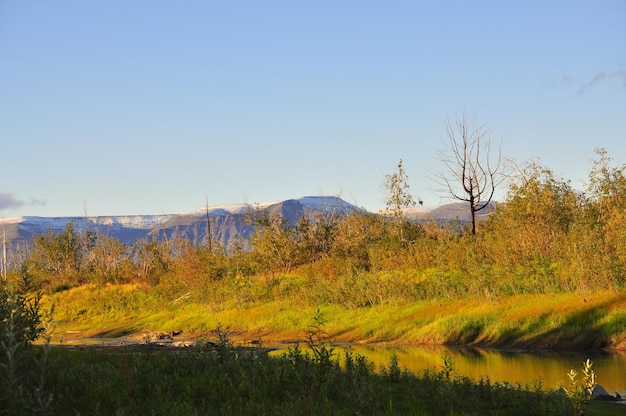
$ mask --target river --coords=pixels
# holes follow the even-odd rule
[[[375,365],[375,370],[379,372],[381,365],[388,365],[393,354],[397,355],[400,367],[415,373],[428,369],[441,370],[443,365],[443,356],[452,357],[455,375],[469,377],[476,379],[488,377],[493,382],[505,382],[533,386],[540,378],[545,390],[570,383],[567,374],[574,368],[578,373],[581,380],[583,363],[588,359],[592,361],[597,383],[601,385],[610,393],[618,392],[626,397],[626,352],[607,353],[547,352],[510,351],[506,350],[471,348],[458,348],[447,346],[386,346],[351,344],[353,355],[362,355]],[[63,344],[67,346],[76,345],[129,345],[146,342],[138,339],[112,338],[78,338]],[[339,358],[343,358],[345,344],[330,344]],[[288,350],[289,344],[273,346],[278,349],[271,354],[281,354]]]
[[[388,365],[392,355],[396,353],[401,368],[405,368],[416,374],[426,369],[442,369],[444,355],[452,358],[456,375],[469,377],[476,379],[488,377],[492,382],[507,382],[511,384],[532,385],[540,379],[545,390],[570,383],[566,373],[575,368],[581,380],[583,363],[589,358],[593,363],[593,368],[596,374],[596,382],[612,393],[616,391],[622,393],[626,390],[626,353],[601,353],[585,354],[573,352],[541,352],[509,351],[473,348],[457,348],[445,346],[418,346],[394,347],[363,345],[351,345],[352,352],[366,357],[375,364],[377,372],[382,364]],[[344,345],[335,345],[335,352],[343,356]]]

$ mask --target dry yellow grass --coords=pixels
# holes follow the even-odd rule
[[[347,308],[340,305],[319,306],[327,321],[324,328],[331,340],[345,342],[403,344],[442,344],[447,343],[536,348],[579,347],[586,335],[600,338],[586,341],[590,346],[624,347],[619,343],[626,338],[626,293],[610,291],[584,297],[576,294],[548,295],[525,295],[503,298],[493,302],[485,302],[476,300],[422,301],[409,304],[354,308]],[[85,286],[58,293],[44,298],[45,307],[55,304],[56,334],[67,336],[78,331],[82,336],[99,334],[139,336],[144,332],[158,330],[168,331],[181,329],[189,336],[210,336],[219,325],[241,340],[265,340],[269,342],[302,339],[318,307],[297,304],[285,299],[259,303],[249,302],[245,307],[220,309],[214,305],[186,300],[175,302],[164,302],[147,287],[136,285],[104,286]]]

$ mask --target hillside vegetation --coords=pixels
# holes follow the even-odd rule
[[[460,223],[411,222],[398,210],[382,215],[355,213],[347,216],[329,215],[289,224],[279,217],[250,213],[257,230],[250,240],[252,250],[226,254],[220,247],[195,246],[180,238],[124,244],[105,235],[77,233],[71,223],[63,233],[40,236],[24,256],[23,266],[8,273],[13,280],[26,272],[48,306],[54,304],[58,334],[71,329],[99,335],[138,335],[147,330],[181,330],[200,337],[221,324],[245,339],[287,339],[297,337],[317,309],[323,310],[329,320],[329,333],[337,340],[368,342],[479,344],[536,348],[623,348],[626,331],[626,279],[626,179],[623,166],[614,166],[605,151],[598,149],[584,194],[573,189],[569,181],[557,178],[551,170],[531,161],[511,179],[507,196],[488,219],[478,223],[475,235]]]
[[[77,232],[71,223],[63,233],[40,235],[23,255],[23,261],[4,274],[0,292],[0,413],[10,415],[39,414],[188,414],[419,415],[569,415],[620,414],[622,405],[590,401],[595,379],[591,361],[584,363],[582,372],[569,372],[570,385],[546,389],[541,380],[525,386],[457,376],[451,357],[442,357],[443,366],[414,374],[402,368],[396,355],[376,372],[373,364],[347,347],[341,354],[328,341],[459,344],[542,349],[549,348],[604,349],[626,347],[626,180],[623,167],[613,167],[605,151],[598,151],[585,193],[577,192],[546,168],[530,162],[511,183],[508,196],[487,219],[467,227],[464,223],[410,222],[402,209],[411,198],[399,163],[399,175],[390,175],[394,198],[384,216],[359,213],[303,218],[294,224],[256,210],[249,215],[257,230],[250,238],[251,251],[226,252],[220,247],[195,245],[182,238],[124,244],[104,234]],[[74,337],[140,336],[146,331],[182,332],[199,338],[195,346],[179,350],[154,349],[151,343],[118,348],[55,348],[50,345]],[[261,347],[282,340],[301,340],[274,358],[262,348],[237,348],[233,342],[261,341]],[[40,348],[32,345],[37,338],[45,345]]]

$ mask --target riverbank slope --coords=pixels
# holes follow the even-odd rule
[[[565,349],[574,350],[626,350],[626,292],[607,291],[585,296],[578,294],[536,295],[521,295],[495,299],[490,302],[468,299],[419,301],[399,304],[386,303],[364,307],[353,307],[337,304],[311,305],[287,298],[258,302],[227,301],[217,302],[184,294],[171,301],[149,286],[133,285],[82,286],[44,296],[45,307],[54,306],[54,327],[53,342],[74,337],[126,337],[141,338],[145,333],[182,331],[181,336],[187,338],[211,338],[219,325],[236,342],[257,342],[272,343],[303,339],[315,316],[322,316],[326,340],[340,342],[407,345],[426,344],[466,345],[531,350]]]

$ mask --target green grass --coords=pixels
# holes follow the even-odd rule
[[[588,404],[587,410],[587,416],[622,416],[626,415],[626,406],[621,404],[610,403],[598,401],[593,401]]]
[[[202,346],[182,352],[156,351],[145,346],[104,349],[53,349],[48,376],[48,387],[54,398],[52,409],[56,414],[238,415],[260,414],[273,415],[462,415],[573,415],[571,404],[560,390],[547,391],[492,383],[488,381],[454,377],[444,371],[433,371],[415,374],[399,369],[398,363],[392,361],[381,374],[374,373],[373,367],[365,358],[352,354],[349,349],[337,352],[322,344],[309,344],[308,353],[295,347],[282,356],[268,357],[261,350],[233,349],[226,337],[221,337],[217,348]]]
[[[355,308],[339,304],[313,305],[305,303],[295,304],[289,299],[276,299],[249,301],[242,305],[225,302],[221,305],[187,298],[175,302],[164,299],[153,287],[134,285],[104,286],[84,286],[53,294],[45,298],[46,306],[55,305],[56,334],[52,341],[69,332],[81,331],[79,335],[138,336],[147,331],[164,331],[183,330],[186,335],[200,337],[219,325],[229,329],[234,337],[248,340],[262,338],[269,341],[300,338],[316,309],[322,308],[328,320],[326,330],[333,341],[402,344],[454,344],[541,349],[552,348],[583,349],[625,346],[626,333],[626,297],[625,293],[604,292],[585,297],[576,294],[511,296],[490,303],[476,300],[419,301],[412,303],[388,304]]]
[[[446,302],[425,301],[399,305],[381,305],[357,308],[331,304],[313,308],[305,304],[296,306],[283,300],[249,301],[234,308],[217,308],[209,302],[164,300],[150,287],[134,285],[81,287],[61,292],[46,300],[46,306],[57,304],[57,334],[82,325],[93,335],[107,336],[132,335],[147,329],[169,330],[175,328],[199,335],[217,336],[217,347],[200,339],[197,348],[162,350],[150,345],[102,348],[97,346],[68,348],[50,347],[16,350],[14,362],[21,368],[19,381],[8,377],[6,384],[19,393],[0,397],[12,414],[25,414],[39,408],[57,414],[245,415],[249,414],[352,415],[573,415],[574,404],[563,389],[547,389],[539,382],[530,386],[495,383],[486,378],[476,380],[457,375],[452,363],[443,357],[443,366],[413,374],[393,358],[377,372],[366,358],[353,354],[351,349],[340,351],[322,343],[322,339],[409,343],[418,334],[428,338],[468,343],[503,341],[514,343],[553,333],[560,342],[583,326],[590,326],[593,331],[606,331],[622,319],[623,296],[613,293],[597,294],[580,305],[575,296],[506,298],[491,304],[458,300]],[[308,340],[306,350],[294,346],[284,354],[268,356],[264,350],[237,348],[231,343],[231,336],[242,340],[295,337]],[[619,407],[604,409],[605,404],[591,403],[589,412],[615,411]],[[525,323],[514,337],[502,330],[516,323]],[[426,329],[416,333],[410,329],[418,326]],[[41,405],[39,397],[50,400]]]

